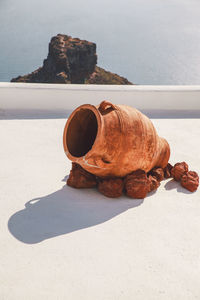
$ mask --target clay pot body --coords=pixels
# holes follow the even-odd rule
[[[63,137],[63,142],[65,153],[70,160],[79,164],[86,170],[91,173],[101,177],[123,177],[137,169],[141,169],[147,172],[155,166],[165,168],[168,162],[170,154],[170,149],[166,140],[158,136],[154,127],[150,119],[136,109],[125,105],[115,105],[104,100],[99,106],[95,106],[88,104],[83,105],[74,110],[70,116],[65,126]]]

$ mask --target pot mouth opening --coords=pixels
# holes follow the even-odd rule
[[[67,129],[66,136],[66,142],[68,150],[71,155],[75,157],[81,157],[88,153],[89,151],[92,147],[95,141],[97,135],[98,129],[98,124],[97,119],[95,113],[90,109],[86,108],[82,108],[76,112],[70,121]]]

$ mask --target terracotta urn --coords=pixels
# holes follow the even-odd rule
[[[123,177],[137,169],[141,169],[147,172],[154,167],[166,167],[170,154],[169,144],[165,139],[158,136],[154,127],[150,119],[135,108],[124,105],[115,105],[108,101],[104,101],[98,106],[87,104],[82,105],[75,109],[69,117],[64,129],[63,140],[64,150],[67,156],[71,161],[79,164],[86,170],[91,173],[101,177]]]

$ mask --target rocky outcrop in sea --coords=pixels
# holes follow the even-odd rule
[[[72,38],[71,36],[60,34],[52,38],[49,44],[49,52],[47,58],[43,62],[43,66],[31,73],[23,76],[18,76],[17,78],[13,78],[11,82],[45,83],[80,84],[129,84],[133,84],[125,78],[113,73],[107,71],[97,66],[96,44],[85,40],[81,40],[77,38]]]

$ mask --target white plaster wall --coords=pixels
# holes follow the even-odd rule
[[[43,116],[64,117],[70,113],[76,107],[85,103],[90,103],[95,105],[99,104],[102,100],[108,100],[116,104],[125,104],[133,106],[142,111],[151,117],[200,117],[200,86],[125,86],[103,85],[69,85],[47,84],[9,83],[0,83],[0,116],[16,114],[26,117],[25,116],[38,114]]]

